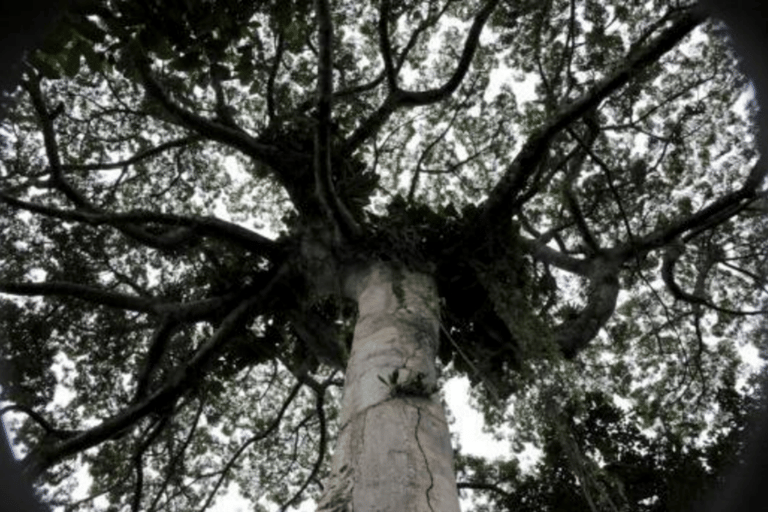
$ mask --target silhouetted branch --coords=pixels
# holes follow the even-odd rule
[[[674,269],[678,261],[685,251],[685,245],[682,241],[678,239],[666,247],[662,260],[661,276],[667,288],[675,299],[692,304],[696,306],[704,306],[723,313],[737,315],[761,315],[768,312],[764,310],[748,311],[733,310],[721,307],[705,297],[703,288],[705,277],[711,267],[717,262],[710,259],[704,262],[703,266],[700,270],[695,287],[695,293],[690,293],[683,290],[676,281],[674,275]]]
[[[109,225],[123,230],[130,227],[136,228],[136,224],[160,224],[174,227],[162,235],[145,234],[152,238],[153,244],[159,243],[166,247],[175,247],[181,244],[188,243],[195,237],[209,237],[227,241],[252,251],[266,255],[276,255],[277,245],[271,240],[251,230],[215,217],[170,214],[151,211],[137,211],[121,213],[97,212],[90,210],[64,210],[21,200],[0,192],[0,201],[14,207],[39,214],[64,220],[86,223],[92,225]]]
[[[318,416],[320,435],[320,439],[318,449],[318,456],[311,471],[300,488],[296,492],[292,498],[290,499],[281,507],[280,512],[285,512],[297,499],[306,489],[311,482],[316,478],[319,472],[327,450],[327,431],[326,420],[323,407],[324,405],[324,390],[316,393],[316,412]]]
[[[554,328],[554,339],[565,357],[569,359],[574,357],[597,335],[599,331],[613,314],[620,289],[618,277],[620,263],[616,260],[600,256],[590,261],[589,283],[587,294],[587,305],[573,317],[565,320]]]
[[[329,220],[335,223],[344,234],[355,236],[360,235],[360,227],[336,193],[332,178],[331,155],[332,108],[333,90],[333,71],[332,48],[333,28],[328,0],[314,0],[318,26],[318,55],[317,104],[314,157],[316,195]]]
[[[412,107],[433,104],[449,97],[460,85],[468,70],[478,46],[479,38],[484,26],[497,4],[499,0],[488,0],[475,16],[471,27],[466,38],[463,51],[456,68],[451,77],[441,87],[424,91],[407,91],[397,88],[391,91],[380,107],[365,119],[343,144],[342,149],[342,154],[351,154],[364,142],[376,133],[397,109],[403,107]]]
[[[518,154],[507,168],[504,174],[482,206],[485,219],[506,218],[519,206],[518,196],[524,189],[530,177],[537,168],[537,164],[543,156],[552,138],[572,123],[596,107],[605,99],[636,77],[640,71],[657,62],[659,58],[672,49],[705,19],[699,13],[685,12],[678,15],[676,21],[643,49],[628,57],[622,65],[599,81],[578,99],[562,107],[549,121],[534,132],[527,140]]]
[[[121,161],[103,163],[74,165],[70,164],[64,164],[60,166],[63,171],[94,171],[101,170],[120,169],[129,166],[158,155],[169,149],[185,147],[203,140],[202,137],[195,135],[172,140],[136,154],[129,158]]]
[[[55,428],[39,413],[27,406],[20,404],[14,404],[3,407],[0,411],[0,420],[6,412],[22,412],[35,421],[38,425],[44,429],[46,435],[61,440],[67,439],[79,434],[81,432],[79,431]]]
[[[273,433],[278,428],[287,409],[298,394],[303,384],[299,382],[294,386],[286,399],[283,403],[275,419],[262,431],[252,436],[241,445],[230,458],[220,471],[220,476],[207,498],[199,510],[203,512],[210,506],[218,490],[225,479],[228,473],[237,460],[248,447],[257,442],[264,439]]]
[[[134,47],[134,60],[136,67],[140,74],[146,91],[154,99],[174,118],[183,126],[194,131],[204,137],[237,149],[249,156],[272,166],[282,160],[284,156],[284,150],[258,142],[257,140],[240,129],[235,128],[207,119],[180,106],[172,100],[152,73],[148,59],[141,52],[139,48]]]
[[[191,426],[183,443],[179,449],[168,462],[166,469],[166,475],[151,504],[147,511],[151,512],[155,510],[160,499],[174,474],[175,467],[183,456],[191,442],[196,431],[206,402],[204,393],[200,398],[200,402]]]
[[[163,409],[172,404],[194,383],[203,377],[210,361],[246,317],[267,300],[274,287],[281,281],[287,271],[287,265],[275,271],[270,281],[260,290],[242,302],[229,313],[212,336],[200,346],[192,357],[173,371],[162,386],[141,402],[130,407],[94,427],[84,431],[73,437],[51,445],[36,447],[22,462],[23,473],[32,478],[36,478],[51,466],[68,457],[104,442],[119,433],[134,427],[138,421],[155,411]]]
[[[277,41],[275,53],[267,81],[266,99],[267,103],[267,113],[271,124],[276,118],[276,111],[274,95],[275,83],[282,58],[284,50],[284,36],[281,30],[277,35]]]

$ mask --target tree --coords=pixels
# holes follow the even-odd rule
[[[3,355],[14,371],[3,387],[6,411],[27,415],[18,430],[27,475],[40,478],[51,500],[63,500],[71,462],[89,465],[96,493],[135,510],[206,505],[234,478],[247,496],[295,505],[309,492],[320,497],[320,509],[444,510],[458,509],[449,438],[438,392],[437,355],[447,372],[469,376],[491,427],[507,420],[509,400],[528,400],[515,421],[533,428],[548,418],[562,425],[568,399],[589,397],[588,386],[604,386],[630,400],[648,427],[657,420],[687,442],[705,426],[727,428],[728,412],[709,423],[718,381],[737,372],[736,340],[750,335],[764,290],[765,168],[754,151],[752,123],[733,108],[747,85],[715,25],[691,6],[674,2],[635,6],[566,2],[426,2],[421,5],[294,3],[200,2],[82,2],[30,60],[19,102],[3,125],[1,292],[29,299],[3,301]],[[492,82],[494,69],[537,78],[535,101],[519,101],[511,84]],[[67,405],[52,400],[59,383],[77,392]],[[265,222],[274,236],[261,235],[252,223]],[[335,440],[334,463],[325,465],[330,441]],[[592,481],[583,473],[578,483],[587,495]],[[345,401],[337,412],[341,382]]]
[[[614,509],[619,504],[631,504],[630,510],[647,511],[686,511],[699,509],[711,490],[722,488],[727,470],[738,465],[744,457],[744,432],[765,400],[754,397],[745,397],[736,392],[731,377],[719,384],[716,400],[721,410],[728,411],[730,428],[715,433],[706,446],[692,446],[671,429],[654,438],[644,434],[636,421],[613,403],[611,397],[599,391],[590,391],[585,395],[583,404],[573,400],[566,405],[567,431],[556,421],[544,428],[543,456],[535,473],[523,474],[515,463],[491,464],[479,457],[460,457],[459,472],[462,476],[461,488],[490,491],[490,504],[476,510],[507,510],[519,512],[549,510],[564,512],[590,510],[599,502],[607,509]],[[598,456],[607,462],[600,469],[584,472],[579,466],[589,467]],[[594,478],[586,493],[580,484],[587,476]]]

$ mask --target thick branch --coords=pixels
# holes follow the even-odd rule
[[[392,51],[389,35],[389,30],[390,4],[390,0],[382,0],[380,5],[378,25],[379,45],[382,57],[384,63],[385,75],[388,87],[390,92],[397,89],[397,76],[393,60]]]
[[[533,240],[521,236],[518,240],[523,249],[535,259],[548,264],[577,275],[586,276],[589,271],[589,261],[581,259],[574,258],[556,250],[546,245],[546,241]]]
[[[768,164],[762,157],[754,166],[741,188],[719,198],[697,212],[672,222],[667,227],[659,229],[643,237],[638,238],[635,242],[624,245],[618,249],[624,254],[630,255],[662,247],[671,243],[677,238],[689,232],[695,232],[685,236],[687,238],[704,230],[713,228],[727,220],[749,205],[753,199],[759,195],[759,190],[768,174]]]
[[[452,76],[440,87],[424,91],[407,91],[401,90],[399,102],[401,106],[411,107],[432,104],[443,100],[451,95],[459,86],[463,80],[470,66],[479,43],[479,39],[486,22],[498,4],[499,0],[488,0],[475,17],[468,33],[460,59]]]
[[[315,0],[315,7],[318,23],[318,46],[317,121],[315,133],[314,163],[315,177],[315,190],[321,205],[329,219],[345,233],[355,236],[360,233],[360,228],[336,193],[332,178],[331,157],[331,145],[333,78],[332,44],[333,28],[328,0]]]
[[[168,319],[164,319],[153,334],[149,349],[143,362],[141,370],[137,380],[134,402],[139,402],[146,397],[151,377],[161,358],[165,352],[170,340],[178,329],[178,323]]]
[[[81,300],[109,307],[132,311],[155,314],[160,304],[158,300],[122,294],[77,283],[52,281],[37,283],[14,283],[0,282],[0,292],[20,296],[48,296],[71,297]]]
[[[554,340],[566,358],[573,358],[594,338],[613,314],[620,288],[618,279],[619,263],[614,259],[599,257],[592,261],[592,267],[589,277],[589,288],[586,306],[572,318],[566,320],[554,328]]]
[[[0,293],[22,296],[68,297],[107,307],[150,314],[160,316],[166,316],[180,322],[185,322],[205,319],[218,312],[229,304],[240,299],[243,292],[238,293],[234,292],[226,295],[185,303],[165,302],[160,299],[135,296],[115,292],[73,282],[52,281],[36,283],[18,283],[0,282]]]
[[[213,217],[188,216],[147,211],[138,211],[122,213],[97,213],[90,210],[63,210],[20,200],[0,192],[0,200],[11,206],[39,214],[70,221],[82,222],[92,225],[109,225],[122,229],[133,228],[131,234],[144,231],[136,228],[135,224],[158,224],[170,226],[174,228],[163,235],[152,235],[145,233],[154,242],[164,242],[168,247],[188,242],[195,236],[205,236],[230,242],[253,252],[273,257],[278,251],[277,245],[271,240],[255,232],[241,226]]]

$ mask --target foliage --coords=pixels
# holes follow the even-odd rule
[[[562,512],[592,510],[597,502],[600,510],[662,511],[688,511],[709,498],[709,494],[724,485],[723,475],[742,459],[746,429],[765,403],[763,398],[741,396],[731,376],[718,386],[716,403],[720,414],[727,417],[728,427],[710,434],[704,442],[691,443],[672,430],[656,434],[641,429],[636,419],[613,403],[611,397],[601,392],[588,392],[581,403],[571,402],[561,411],[561,419],[589,469],[593,482],[587,483],[572,469],[574,462],[554,422],[543,429],[543,456],[531,472],[523,473],[517,465],[508,463],[489,464],[482,459],[469,456],[461,457],[458,466],[466,488],[490,491],[488,504],[478,506],[477,510],[552,511]]]
[[[497,464],[464,459],[473,485],[499,480],[503,494],[486,487],[498,508],[522,501],[556,508],[558,498],[579,503],[577,478],[596,508],[615,501],[675,508],[686,485],[670,486],[673,477],[700,487],[713,485],[716,469],[737,452],[733,440],[750,395],[735,384],[747,370],[740,353],[766,349],[757,320],[764,314],[768,231],[764,163],[755,150],[754,104],[721,28],[687,2],[464,1],[382,2],[81,0],[29,60],[16,103],[0,127],[0,329],[4,411],[25,467],[49,501],[74,509],[195,509],[209,506],[234,483],[258,507],[297,505],[321,492],[357,307],[346,286],[359,267],[379,260],[433,275],[440,295],[440,355],[445,377],[466,376],[491,431],[514,425],[516,446],[531,441],[546,451],[537,478],[520,474],[514,460]],[[89,499],[72,503],[76,467],[85,467],[93,478]],[[381,376],[406,395],[428,391]],[[631,412],[619,412],[608,396],[629,404]]]

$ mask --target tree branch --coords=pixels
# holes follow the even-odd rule
[[[190,242],[193,238],[203,236],[230,242],[253,252],[267,256],[275,256],[279,250],[275,242],[255,232],[241,226],[213,217],[189,216],[148,211],[138,211],[122,213],[103,213],[90,210],[62,210],[21,200],[0,192],[0,200],[8,205],[35,213],[64,220],[81,222],[96,226],[101,225],[109,225],[123,230],[135,228],[129,233],[135,237],[143,231],[145,237],[139,236],[140,241],[145,241],[151,245],[161,245],[168,248]],[[163,235],[151,235],[136,227],[135,224],[158,224],[175,227]]]
[[[206,319],[219,312],[224,308],[242,299],[246,291],[234,292],[225,295],[188,302],[165,302],[160,299],[128,295],[101,289],[79,283],[56,281],[33,283],[13,283],[0,281],[0,292],[20,296],[35,296],[68,297],[107,307],[150,314],[157,316],[166,316],[178,322],[187,322]]]
[[[405,91],[398,88],[391,90],[387,97],[377,110],[360,123],[357,129],[344,141],[341,150],[343,155],[352,154],[360,145],[377,132],[398,108],[421,106],[438,102],[448,97],[458,88],[467,72],[477,49],[480,35],[487,20],[500,0],[487,0],[481,10],[476,14],[464,44],[464,48],[456,69],[453,74],[444,85],[438,88],[419,92]]]
[[[332,47],[333,29],[329,4],[328,0],[315,0],[315,7],[318,23],[318,43],[319,47],[317,89],[317,122],[315,132],[314,165],[315,175],[315,188],[317,196],[326,215],[344,234],[355,236],[360,235],[360,227],[336,193],[332,178],[331,157],[331,146],[332,108],[333,90]]]
[[[0,282],[0,292],[20,296],[49,296],[72,297],[81,300],[113,308],[146,313],[156,314],[160,304],[159,300],[121,294],[77,283],[52,281],[37,283],[16,283]]]
[[[275,167],[285,158],[284,151],[273,146],[260,143],[241,129],[233,128],[217,122],[209,120],[185,109],[176,103],[172,101],[161,85],[153,75],[148,60],[135,42],[134,47],[134,62],[143,82],[144,87],[148,95],[160,103],[160,105],[184,127],[192,130],[204,137],[221,143],[239,150],[249,156],[265,163],[271,167]]]
[[[277,116],[274,96],[275,82],[284,50],[284,36],[281,30],[277,35],[277,43],[272,65],[270,68],[267,84],[266,98],[267,104],[267,112],[270,124],[275,121]]]
[[[317,477],[323,462],[327,449],[327,431],[325,414],[323,409],[324,403],[324,390],[316,393],[316,407],[315,407],[319,422],[320,437],[318,449],[318,456],[313,466],[311,471],[300,488],[296,492],[291,499],[286,502],[280,510],[280,512],[285,512],[297,499],[306,489],[311,482]]]
[[[686,246],[681,240],[677,239],[666,247],[663,255],[661,273],[662,279],[668,289],[675,299],[697,306],[703,306],[723,313],[737,315],[761,315],[766,313],[766,310],[746,311],[733,310],[720,307],[704,296],[704,279],[711,267],[715,265],[716,261],[708,258],[704,263],[697,280],[694,293],[689,293],[682,289],[676,281],[674,275],[674,269],[681,256],[684,254]]]
[[[463,80],[470,66],[479,43],[479,39],[486,22],[498,4],[499,0],[487,0],[475,17],[468,33],[460,59],[452,76],[440,87],[424,91],[411,91],[399,90],[399,102],[400,106],[410,107],[428,105],[441,101],[451,95],[459,86]]]
[[[152,375],[167,347],[172,337],[177,331],[179,327],[178,323],[165,317],[157,328],[154,333],[140,372],[137,378],[137,385],[133,402],[137,403],[146,397]]]
[[[302,387],[302,382],[298,382],[294,386],[286,399],[283,403],[275,419],[262,431],[252,436],[241,445],[229,459],[220,472],[221,474],[218,480],[209,494],[208,497],[200,509],[200,512],[204,512],[211,504],[218,490],[225,479],[228,473],[242,453],[252,444],[264,439],[273,433],[278,427],[288,407],[293,401]]]
[[[18,411],[24,413],[35,421],[38,425],[44,429],[46,435],[61,440],[67,439],[79,434],[80,431],[61,429],[53,427],[43,416],[27,406],[20,404],[13,404],[3,407],[0,411],[0,419],[8,412]]]
[[[384,70],[388,88],[390,92],[397,90],[397,73],[395,69],[389,35],[389,25],[388,21],[391,14],[390,9],[390,0],[382,0],[380,4],[378,26],[379,46],[384,65]]]
[[[164,152],[169,149],[184,147],[203,140],[200,136],[194,135],[178,139],[172,140],[136,154],[125,160],[115,162],[77,165],[65,164],[61,165],[61,169],[65,171],[92,171],[118,169],[133,165],[144,160],[151,158]]]
[[[536,168],[536,164],[542,157],[551,139],[565,128],[599,105],[603,100],[628,83],[641,71],[656,62],[663,55],[672,49],[698,25],[704,20],[704,16],[695,12],[687,11],[678,15],[676,21],[643,49],[628,57],[623,65],[597,83],[580,98],[560,108],[550,121],[535,131],[528,139],[507,169],[482,206],[485,219],[502,218],[508,217],[518,205],[517,197],[524,189],[528,180]]]
[[[537,260],[551,265],[574,274],[583,276],[587,276],[589,272],[590,264],[588,260],[574,258],[552,248],[546,245],[548,239],[534,240],[520,236],[518,240],[524,250]]]
[[[96,426],[73,437],[48,446],[40,446],[29,454],[22,462],[22,472],[32,478],[36,478],[53,465],[68,457],[104,442],[120,432],[134,427],[138,421],[154,411],[160,410],[173,403],[197,381],[202,378],[210,362],[237,327],[259,306],[267,301],[272,291],[282,280],[287,272],[287,265],[283,265],[275,271],[266,286],[243,301],[229,313],[212,336],[200,346],[192,358],[172,372],[165,384],[140,403],[131,406]]]
[[[697,212],[672,222],[667,227],[656,230],[645,236],[639,237],[632,243],[628,243],[616,248],[622,255],[628,257],[639,252],[646,252],[669,244],[679,237],[690,231],[696,231],[685,236],[685,240],[707,229],[711,229],[727,220],[744,208],[748,206],[754,198],[758,196],[759,189],[762,185],[768,172],[768,163],[761,157],[750,172],[741,188],[719,198]]]
[[[613,314],[620,288],[618,278],[620,262],[614,258],[599,256],[591,261],[591,269],[589,273],[589,284],[586,306],[575,316],[564,321],[554,328],[554,341],[559,347],[564,356],[568,359],[575,357],[598,333]]]

